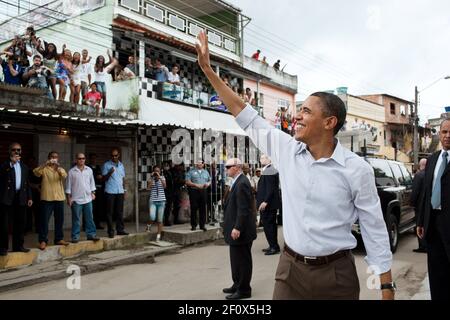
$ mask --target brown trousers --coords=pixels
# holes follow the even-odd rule
[[[350,252],[345,256],[327,264],[316,266],[304,264],[283,251],[281,255],[275,278],[276,281],[273,296],[273,300],[359,300],[360,287],[356,269],[354,257]]]

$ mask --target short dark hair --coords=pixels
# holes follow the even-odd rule
[[[334,136],[338,133],[345,123],[347,113],[345,105],[343,101],[337,96],[333,94],[325,92],[316,92],[310,95],[321,99],[323,107],[322,110],[323,114],[327,117],[333,117],[333,116],[337,118],[337,123],[334,129]]]
[[[37,58],[39,58],[42,62],[42,57],[39,55],[35,55],[34,57],[33,55],[33,60]]]
[[[53,154],[55,154],[59,156],[59,153],[55,151],[51,151],[50,153],[49,151],[48,158],[49,160]]]
[[[175,64],[171,67],[173,68],[177,67],[180,71],[180,65],[179,64]]]
[[[21,147],[21,144],[17,142],[14,142],[10,144],[8,150],[11,151],[13,147],[13,146],[17,146],[17,145]]]

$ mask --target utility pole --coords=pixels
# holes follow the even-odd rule
[[[418,99],[419,93],[417,85],[415,88],[415,96],[414,117],[414,134],[413,143],[414,163],[414,168],[416,169],[418,168],[419,156],[419,149],[418,130],[419,126],[418,105]]]

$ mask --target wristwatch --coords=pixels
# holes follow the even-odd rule
[[[395,282],[391,282],[389,283],[381,284],[380,289],[383,290],[389,290],[396,291],[397,289]]]

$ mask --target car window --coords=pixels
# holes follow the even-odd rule
[[[412,185],[412,179],[411,175],[407,169],[404,165],[400,165],[400,168],[402,172],[404,179],[404,184],[407,185]]]
[[[379,159],[369,159],[369,162],[372,166],[374,170],[375,178],[377,187],[378,186],[396,186],[396,184],[391,170],[387,162],[383,160]]]
[[[405,180],[403,176],[402,172],[399,165],[395,163],[390,163],[392,170],[396,179],[400,185],[405,185]]]

